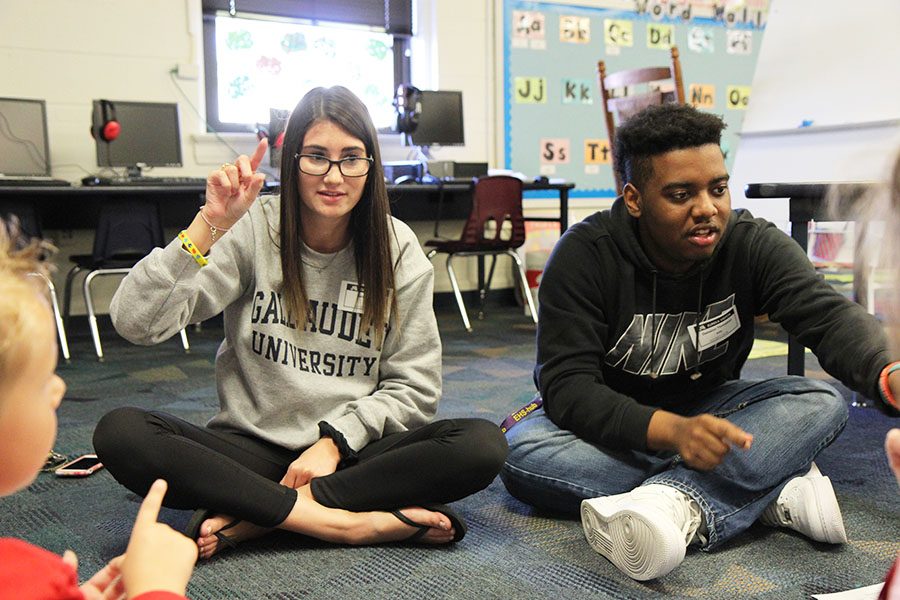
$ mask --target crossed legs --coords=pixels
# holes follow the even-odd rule
[[[108,469],[122,485],[143,496],[157,477],[170,481],[165,506],[182,509],[208,508],[216,513],[200,527],[200,544],[216,548],[215,533],[235,518],[246,522],[229,529],[229,537],[243,538],[280,528],[338,543],[365,544],[404,539],[417,530],[386,511],[401,509],[407,518],[431,529],[421,538],[423,542],[441,543],[454,538],[447,515],[420,507],[425,504],[458,500],[490,485],[506,456],[506,443],[496,426],[480,419],[441,420],[412,431],[388,435],[359,451],[359,461],[295,490],[278,484],[290,463],[300,454],[250,436],[202,428],[167,414],[128,407],[114,410],[102,418],[94,434],[94,447]]]
[[[789,480],[808,471],[812,460],[842,431],[847,419],[847,406],[838,392],[823,382],[797,377],[783,377],[764,381],[733,380],[713,390],[704,398],[697,398],[689,415],[705,412],[728,419],[755,436],[750,451],[732,450],[717,468],[704,472],[687,468],[675,454],[611,450],[585,441],[553,424],[542,409],[537,411],[509,430],[510,455],[501,472],[501,478],[512,495],[539,508],[576,515],[582,500],[625,493],[643,484],[662,484],[678,489],[699,504],[710,534],[705,549],[714,548],[749,527],[778,495]]]

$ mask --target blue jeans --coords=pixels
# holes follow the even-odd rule
[[[725,383],[702,397],[680,414],[691,416],[707,413],[727,419],[754,436],[750,450],[731,450],[717,467],[709,471],[699,471],[687,467],[678,454],[604,448],[581,439],[571,432],[557,427],[540,408],[506,432],[510,452],[500,474],[507,489],[514,497],[541,509],[577,515],[582,499],[624,493],[644,484],[663,484],[682,490],[700,505],[708,532],[708,540],[703,549],[712,549],[748,528],[777,496],[788,480],[807,471],[815,457],[839,435],[848,420],[848,410],[842,395],[827,383],[800,377],[787,376],[761,381],[737,380]]]

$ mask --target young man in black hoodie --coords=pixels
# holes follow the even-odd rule
[[[540,508],[574,513],[580,508],[585,534],[592,547],[630,577],[643,581],[664,575],[680,564],[690,543],[712,550],[756,522],[791,528],[817,541],[838,544],[848,541],[831,481],[819,472],[813,460],[843,429],[849,414],[841,394],[825,382],[789,376],[760,381],[741,380],[739,374],[754,341],[754,317],[767,314],[815,352],[825,370],[854,390],[881,400],[883,408],[896,414],[900,377],[879,323],[856,304],[842,297],[818,276],[800,247],[771,223],[731,207],[727,171],[719,144],[724,121],[688,106],[670,104],[646,109],[617,129],[615,140],[616,167],[626,186],[610,210],[597,213],[571,228],[556,246],[542,277],[535,377],[543,405],[506,432],[511,452],[500,476],[513,496]]]

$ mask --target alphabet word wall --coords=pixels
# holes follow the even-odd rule
[[[675,44],[679,50],[686,101],[701,109],[722,116],[728,125],[722,141],[727,166],[731,169],[743,118],[751,96],[751,85],[768,9],[768,0],[607,0],[610,8],[517,0],[504,0],[504,126],[506,167],[530,176],[543,175],[576,183],[572,197],[611,197],[615,195],[611,156],[597,74],[597,61],[605,61],[608,74],[626,69],[670,65],[670,47]]]

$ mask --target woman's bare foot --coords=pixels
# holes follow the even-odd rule
[[[408,539],[422,529],[404,523],[390,512],[375,511],[369,512],[351,512],[346,510],[329,508],[318,503],[313,497],[308,485],[298,489],[297,502],[289,515],[279,528],[300,533],[326,541],[343,544],[362,545],[390,542]],[[455,532],[449,518],[442,513],[418,507],[409,507],[401,510],[404,516],[411,521],[428,528],[416,541],[429,544],[439,544],[448,543],[453,540]]]
[[[451,542],[454,538],[455,532],[449,519],[446,515],[418,507],[409,507],[398,511],[411,521],[420,526],[414,527],[401,521],[397,516],[391,513],[382,512],[367,513],[372,515],[376,539],[369,543],[387,542],[405,540],[414,535],[424,527],[428,527],[424,534],[416,538],[416,543],[435,544],[443,544]]]
[[[219,538],[216,533],[226,537],[235,544],[262,536],[273,530],[244,521],[241,521],[230,527],[226,527],[235,520],[227,515],[217,515],[204,521],[200,528],[200,535],[197,539],[200,559],[208,559],[228,545]]]

